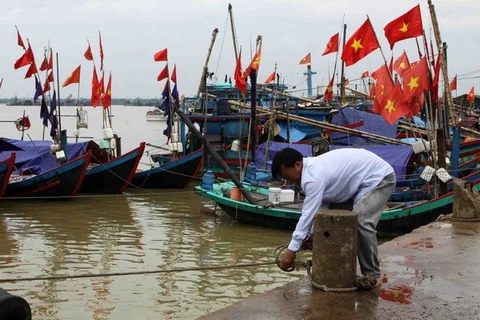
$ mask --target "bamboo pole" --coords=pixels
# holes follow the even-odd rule
[[[366,138],[374,139],[374,140],[386,143],[398,145],[409,145],[409,143],[404,142],[394,139],[389,138],[379,135],[368,133],[362,131],[344,127],[328,123],[310,119],[301,116],[293,115],[286,113],[287,112],[276,111],[277,118],[281,118],[285,119],[289,116],[290,120],[296,121],[310,125],[338,132],[343,133],[359,136]],[[241,104],[239,102],[232,100],[227,101],[233,105],[240,106]],[[244,107],[249,108],[249,106],[247,105]]]

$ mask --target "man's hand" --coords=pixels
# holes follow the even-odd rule
[[[290,271],[294,268],[294,264],[296,257],[296,253],[288,249],[287,249],[283,255],[282,258],[279,263],[281,269],[285,271]]]

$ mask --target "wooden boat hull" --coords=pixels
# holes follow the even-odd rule
[[[148,189],[180,188],[185,188],[197,174],[200,168],[203,153],[203,149],[190,153],[178,159],[151,169],[136,172],[130,185],[132,187]]]
[[[80,188],[79,192],[84,193],[96,193],[121,194],[126,189],[133,178],[137,169],[138,164],[143,154],[145,146],[145,142],[142,142],[139,147],[123,155],[108,162],[87,170],[82,184]]]
[[[9,183],[5,192],[4,198],[10,197],[53,198],[57,199],[73,197],[78,191],[83,180],[86,170],[91,158],[91,154],[87,153],[51,170],[42,173],[27,179]]]
[[[8,186],[9,180],[14,167],[15,161],[16,156],[15,153],[12,153],[10,158],[0,162],[0,196],[1,198],[4,194]]]

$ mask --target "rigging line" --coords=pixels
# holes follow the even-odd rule
[[[223,50],[224,41],[226,36],[226,32],[225,31],[227,27],[228,21],[228,14],[225,23],[224,30],[224,34],[222,40],[222,44],[221,44],[219,57],[217,61],[217,65],[215,71],[215,76],[216,74],[218,78],[218,71],[221,58]]]
[[[262,263],[249,263],[233,265],[221,266],[197,267],[156,270],[142,271],[120,272],[93,274],[66,275],[60,276],[29,277],[18,278],[16,279],[0,279],[0,283],[11,282],[43,281],[60,280],[73,279],[88,278],[109,277],[122,276],[141,275],[152,274],[173,273],[193,271],[207,271],[216,270],[233,269],[253,267],[275,265],[277,262],[264,262]]]

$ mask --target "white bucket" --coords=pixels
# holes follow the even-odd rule
[[[269,193],[268,194],[268,199],[270,203],[277,204],[281,202],[281,195],[282,189],[278,188],[274,188],[272,187],[268,189]]]

